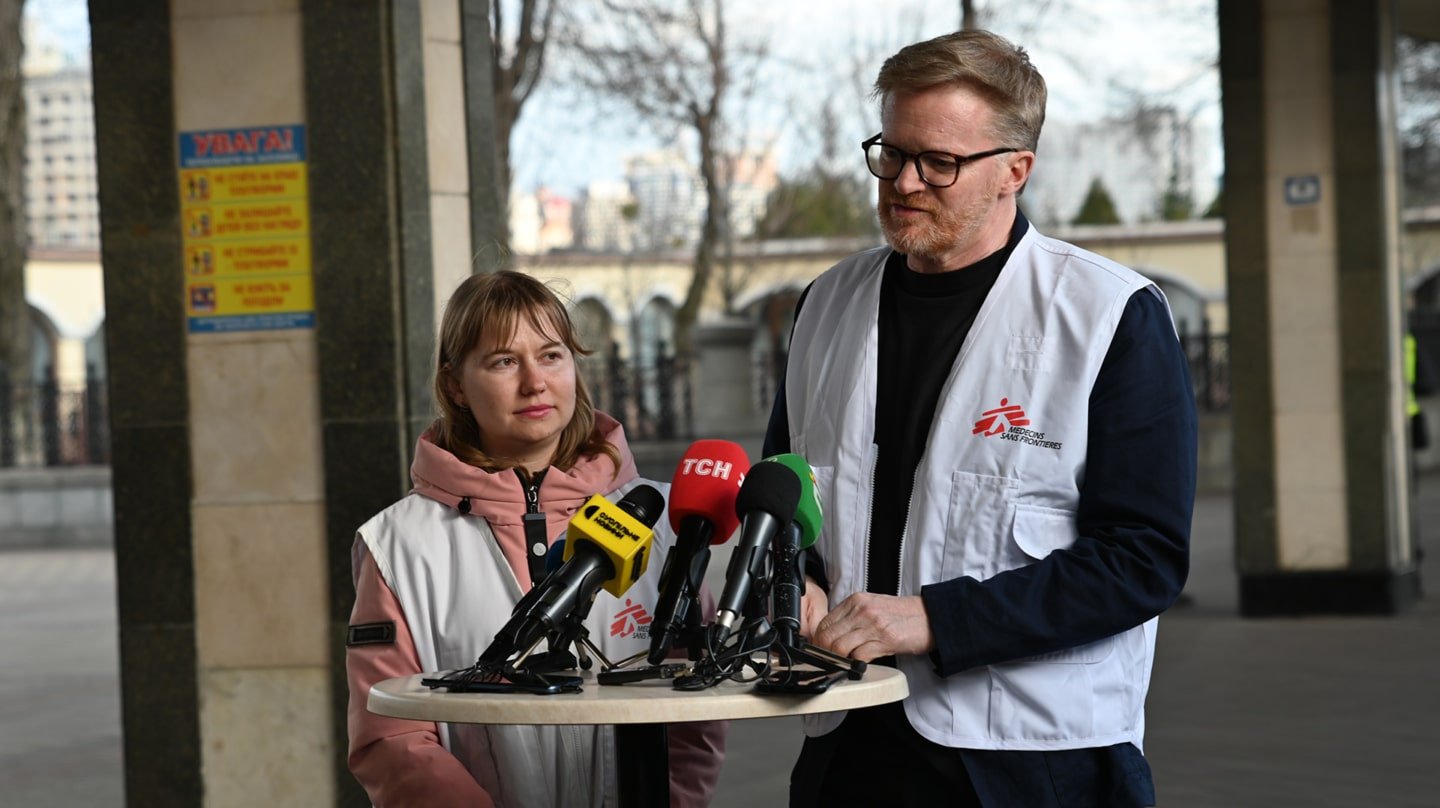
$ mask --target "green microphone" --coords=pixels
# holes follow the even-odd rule
[[[804,457],[793,453],[784,453],[765,458],[762,462],[774,462],[779,463],[791,469],[801,481],[801,494],[793,522],[799,525],[801,533],[800,549],[806,549],[813,545],[817,539],[823,524],[823,510],[813,470]]]
[[[774,462],[785,466],[795,473],[801,483],[801,492],[794,516],[771,544],[772,564],[774,579],[772,587],[772,619],[777,641],[786,647],[796,648],[799,640],[800,619],[804,580],[801,553],[815,543],[823,523],[823,513],[812,468],[802,456],[791,452],[766,458],[761,462]]]

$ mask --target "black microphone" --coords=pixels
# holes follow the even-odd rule
[[[763,579],[768,547],[775,537],[794,517],[801,494],[801,483],[794,471],[782,464],[761,462],[753,466],[741,487],[736,502],[736,511],[741,519],[740,537],[727,569],[726,583],[719,602],[716,619],[711,628],[711,643],[717,645],[726,639],[745,605],[755,581]]]
[[[792,452],[766,458],[766,462],[781,463],[794,471],[801,483],[801,492],[794,519],[776,538],[771,548],[773,564],[772,603],[773,616],[772,620],[777,641],[785,647],[796,647],[799,637],[804,589],[803,554],[817,539],[823,523],[823,509],[819,498],[813,470],[804,457]]]
[[[774,582],[772,586],[773,622],[777,640],[782,646],[794,647],[800,629],[804,581],[802,569],[802,528],[797,522],[790,522],[777,536],[771,549],[774,568]]]

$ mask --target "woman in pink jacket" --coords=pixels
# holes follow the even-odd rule
[[[599,491],[615,500],[641,481],[620,424],[593,408],[575,360],[583,352],[563,303],[542,283],[521,273],[502,272],[468,277],[449,300],[440,330],[433,390],[440,415],[417,444],[410,494],[360,527],[352,553],[356,595],[347,650],[350,768],[377,806],[599,806],[615,804],[614,742],[611,727],[441,724],[381,717],[365,710],[370,685],[386,678],[466,667],[486,648],[543,567],[542,547],[556,539],[584,500]],[[645,575],[619,598],[602,590],[587,619],[591,637],[612,661],[648,647],[648,614],[653,611],[660,565],[651,563]],[[669,734],[672,805],[706,805],[711,797],[723,758],[724,723],[674,724]],[[663,559],[673,541],[662,515],[651,556]]]

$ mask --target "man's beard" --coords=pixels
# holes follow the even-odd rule
[[[941,260],[947,255],[973,242],[983,225],[985,214],[983,197],[971,200],[965,208],[955,209],[942,206],[923,192],[901,195],[881,190],[877,207],[882,230],[889,244],[897,251],[903,254],[931,260]],[[897,221],[892,212],[891,207],[896,204],[926,211],[928,215],[908,222]]]

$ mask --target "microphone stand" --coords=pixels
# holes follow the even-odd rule
[[[766,651],[774,644],[774,631],[767,617],[769,596],[773,575],[766,555],[767,566],[763,574],[756,577],[752,583],[750,592],[741,610],[742,622],[729,635],[728,640],[716,648],[712,642],[714,625],[704,631],[705,653],[695,661],[693,675],[675,680],[674,688],[684,690],[700,690],[715,686],[725,679],[736,679],[747,667],[761,677],[769,664],[754,660],[756,652]]]
[[[600,685],[617,685],[657,679],[673,679],[691,674],[692,665],[688,663],[665,663],[635,668],[627,667],[649,656],[646,649],[605,668],[597,677]],[[697,589],[693,588],[687,591],[685,624],[677,634],[671,648],[686,647],[688,659],[694,662],[704,657],[705,627],[701,622],[701,608]]]
[[[859,680],[867,667],[866,663],[811,644],[799,634],[799,622],[804,586],[801,570],[803,555],[800,526],[792,521],[771,546],[774,588],[774,610],[775,616],[774,637],[770,647],[772,655],[777,653],[786,660],[786,668],[774,677],[767,675],[761,678],[770,683],[793,680],[799,672],[795,670],[796,663],[809,664],[827,673],[842,674],[853,680]]]
[[[795,667],[796,663],[809,664],[827,673],[844,674],[849,680],[860,680],[869,664],[850,657],[844,657],[828,649],[813,645],[798,635],[794,643],[787,644],[777,642],[771,649],[772,653],[777,652],[786,659],[787,665],[779,670],[772,669],[772,675],[764,677],[766,681],[778,683],[792,679],[798,672]]]
[[[441,677],[423,680],[422,684],[434,688],[444,687],[462,691],[472,684],[503,685],[508,679],[516,692],[532,692],[527,685],[548,674],[579,669],[589,670],[597,658],[604,672],[617,667],[590,638],[584,620],[590,610],[591,603],[568,614],[560,623],[538,637],[511,659],[510,652],[513,648],[513,637],[497,637],[472,666],[448,673]],[[535,654],[540,644],[548,640],[549,650]]]

